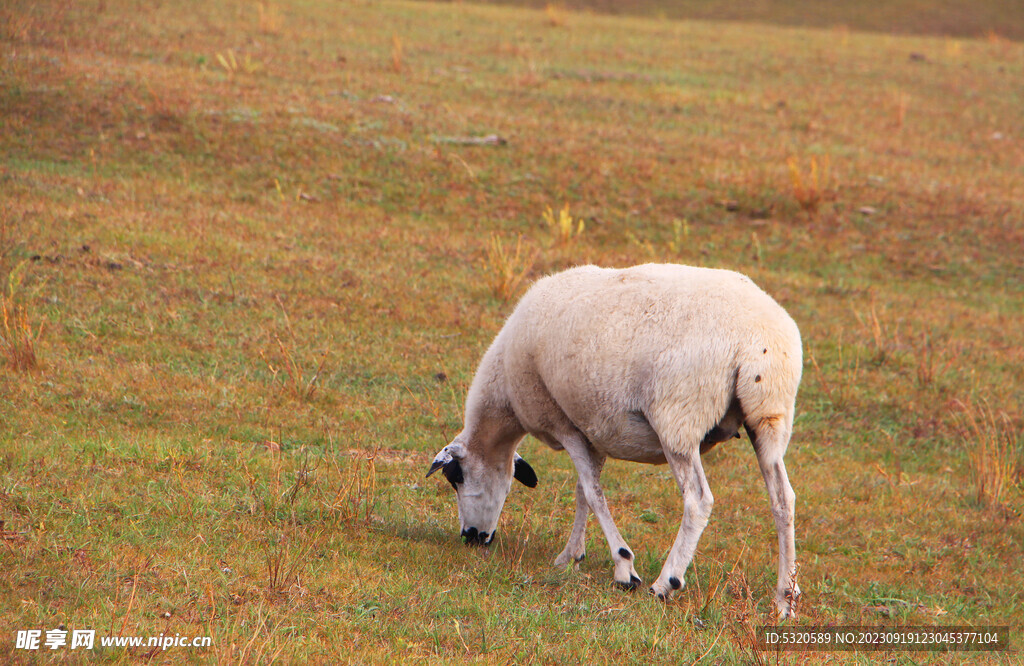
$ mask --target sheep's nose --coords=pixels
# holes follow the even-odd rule
[[[487,532],[481,531],[474,527],[462,529],[461,535],[466,545],[479,545],[484,546],[488,545],[490,541],[489,536],[492,538],[494,537]]]

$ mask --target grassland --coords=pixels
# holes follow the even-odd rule
[[[1024,46],[1002,38],[896,37],[837,27],[821,30],[615,17],[462,4],[380,2],[15,2],[0,7],[0,270],[5,311],[0,388],[0,650],[4,662],[29,663],[49,657],[14,649],[16,629],[95,629],[102,635],[212,635],[208,650],[96,650],[88,658],[117,663],[137,660],[379,662],[392,661],[742,663],[780,659],[752,649],[753,627],[773,621],[774,531],[754,459],[745,441],[718,447],[704,461],[717,502],[684,591],[668,605],[612,588],[610,560],[595,524],[590,526],[588,558],[578,571],[551,568],[571,525],[574,475],[567,459],[528,439],[520,450],[541,476],[537,490],[514,489],[489,551],[459,545],[452,490],[442,481],[421,478],[431,457],[460,427],[462,401],[476,363],[529,279],[579,262],[618,265],[659,260],[740,269],[776,296],[802,327],[807,361],[788,464],[797,495],[802,623],[1012,625],[1017,660],[1024,617],[1021,430],[1024,395],[1024,136],[1020,135]],[[653,579],[678,526],[681,505],[667,469],[611,462],[604,475],[612,509],[646,579]],[[832,661],[957,662],[955,655],[844,653]],[[543,219],[565,205],[584,229],[564,236]]]

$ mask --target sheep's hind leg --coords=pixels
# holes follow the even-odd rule
[[[636,589],[642,582],[633,565],[634,555],[617,529],[605,500],[599,479],[604,460],[593,448],[586,439],[576,432],[557,438],[574,463],[578,476],[577,493],[581,492],[586,504],[594,514],[600,525],[608,542],[615,568],[614,573],[614,582],[624,589]],[[577,498],[577,518],[573,533],[570,537],[570,546],[576,529],[576,524],[582,523],[585,528],[586,514],[580,520],[580,494]]]
[[[586,500],[582,482],[577,479],[576,490],[576,510],[574,522],[567,544],[563,550],[556,558],[554,563],[556,567],[563,568],[573,563],[580,563],[585,557],[586,552],[585,535],[586,526],[590,511],[590,507]],[[599,474],[604,462],[604,458],[598,458],[597,463],[597,473]]]
[[[767,490],[772,514],[776,525],[779,547],[779,560],[778,577],[775,600],[780,619],[795,617],[797,602],[801,592],[796,580],[797,574],[794,525],[795,494],[789,481],[783,458],[789,439],[788,429],[784,425],[787,421],[781,418],[764,418],[754,427],[746,427],[753,445]]]
[[[699,539],[708,522],[713,503],[713,496],[707,482],[696,446],[691,452],[686,454],[675,453],[666,449],[666,457],[683,497],[683,519],[674,543],[668,555],[660,575],[650,588],[650,592],[662,599],[667,599],[674,590],[682,589],[684,582],[684,575],[692,559]]]

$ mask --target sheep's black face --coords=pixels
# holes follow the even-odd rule
[[[457,440],[443,449],[435,458],[427,475],[441,469],[456,492],[462,540],[468,545],[488,546],[493,540],[502,508],[514,478],[531,487],[536,486],[537,478],[531,467],[519,455],[514,455],[513,460],[503,464],[495,465],[474,452],[466,449]]]

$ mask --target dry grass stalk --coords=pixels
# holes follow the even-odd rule
[[[896,108],[896,121],[895,123],[897,128],[901,128],[905,125],[906,116],[909,100],[909,96],[903,90],[894,93],[894,97]]]
[[[829,168],[830,164],[828,156],[823,156],[820,162],[816,156],[810,157],[808,170],[806,174],[802,170],[799,159],[792,155],[787,161],[794,198],[802,210],[811,214],[815,214],[828,196],[828,192],[831,186]]]
[[[809,359],[817,374],[817,379],[822,390],[835,409],[840,410],[844,408],[850,395],[851,388],[858,385],[861,376],[860,355],[858,350],[851,366],[847,367],[843,353],[842,339],[840,335],[838,342],[838,363],[833,384],[822,370],[813,352],[809,350]]]
[[[400,73],[403,69],[403,60],[404,50],[401,38],[395,33],[393,33],[392,38],[391,63],[392,70],[397,73]]]
[[[13,250],[13,243],[11,239],[11,225],[9,221],[10,214],[5,206],[0,213],[0,262],[3,262]]]
[[[943,361],[933,341],[933,335],[927,331],[920,334],[921,345],[915,347],[918,351],[915,356],[917,362],[916,369],[916,375],[918,386],[923,388],[931,385],[940,377],[952,367],[960,352],[955,348],[951,350],[951,355]],[[942,345],[940,349],[946,349],[947,345]]]
[[[753,251],[752,254],[754,259],[760,267],[763,265],[763,250],[758,236],[756,232],[751,232],[751,246]]]
[[[500,540],[498,552],[507,563],[510,570],[517,571],[521,570],[523,557],[528,550],[531,532],[530,527],[530,516],[533,506],[532,502],[524,507],[523,512],[519,520],[519,524],[515,534]]]
[[[34,331],[31,325],[27,305],[19,302],[16,296],[21,283],[25,263],[23,262],[8,274],[6,294],[0,294],[0,348],[9,365],[17,371],[29,371],[37,369],[39,365],[36,349],[36,344],[42,333],[42,322]]]
[[[246,74],[253,74],[257,72],[262,68],[261,64],[253,60],[250,54],[245,54],[241,60],[238,59],[232,49],[227,49],[224,53],[218,52],[215,55],[216,59],[219,64],[225,71],[229,79],[233,78],[240,71]]]
[[[567,11],[562,7],[548,2],[545,7],[545,14],[548,24],[553,27],[565,27],[567,24]]]
[[[557,244],[567,244],[582,235],[585,229],[585,222],[581,219],[575,220],[570,213],[569,204],[565,204],[559,211],[557,217],[550,206],[546,208],[542,215],[547,225],[555,234],[555,239]]]
[[[284,344],[280,337],[274,336],[281,355],[281,361],[277,366],[273,363],[260,351],[260,357],[268,367],[274,378],[283,373],[285,379],[284,384],[293,396],[306,401],[312,400],[316,392],[318,379],[324,370],[327,362],[327,351],[321,352],[320,362],[308,380],[305,379],[304,374],[291,349]]]
[[[123,635],[130,617],[131,612],[133,608],[136,596],[138,585],[139,574],[137,572],[133,578],[132,583],[131,596],[130,596],[127,609],[124,614],[120,629],[117,635],[119,636]]]
[[[369,451],[363,460],[339,470],[338,475],[341,480],[334,495],[329,501],[321,497],[321,502],[325,508],[335,515],[338,520],[346,524],[351,524],[356,522],[369,523],[372,517],[377,490],[376,458],[378,451]]]
[[[734,643],[744,649],[744,656],[748,658],[748,663],[762,665],[766,663],[765,652],[758,640],[758,632],[755,623],[759,624],[763,623],[757,612],[753,595],[745,575],[742,571],[736,572],[734,567],[727,577],[730,601],[724,604],[723,608],[725,619],[724,625],[729,627]]]
[[[884,352],[885,347],[884,340],[883,328],[877,313],[876,305],[874,299],[872,299],[868,316],[862,317],[860,313],[855,311],[854,313],[859,323],[867,328],[876,348],[880,352]]]
[[[228,49],[225,53],[216,52],[215,56],[218,62],[230,77],[238,70],[238,63],[236,58],[232,49]]]
[[[49,25],[60,25],[67,11],[67,5],[62,3],[58,10],[48,6],[42,11],[27,11],[32,3],[0,2],[0,39],[29,44],[45,33]]]
[[[315,369],[307,380],[293,348],[296,340],[296,336],[283,303],[278,297],[277,301],[280,308],[291,345],[286,345],[279,335],[274,336],[280,355],[278,363],[272,362],[262,351],[258,354],[267,366],[274,379],[283,374],[284,380],[283,384],[294,397],[307,401],[312,400],[318,387],[318,381],[325,369],[328,359],[327,351],[321,352],[319,362]]]
[[[35,348],[35,344],[42,332],[42,323],[34,332],[30,324],[27,311],[25,306],[13,302],[6,297],[0,297],[0,315],[2,315],[2,330],[0,330],[0,345],[9,365],[18,371],[30,371],[38,368],[38,360]]]
[[[301,551],[296,554],[294,550],[287,548],[284,541],[276,543],[273,548],[268,550],[265,561],[267,573],[267,592],[272,595],[281,595],[291,588],[299,585],[299,576],[301,569],[308,565],[309,560],[308,555],[316,544],[322,531],[314,538],[309,540],[307,546]]]
[[[865,314],[853,309],[854,315],[858,323],[865,331],[866,337],[870,338],[876,352],[875,359],[878,363],[884,362],[888,357],[890,350],[899,346],[899,322],[897,322],[894,330],[890,332],[888,325],[882,322],[878,314],[874,295],[872,294],[869,310]]]
[[[281,33],[282,20],[279,11],[276,6],[261,2],[257,4],[259,29],[261,33],[271,35],[277,35]]]
[[[1006,412],[995,412],[985,400],[981,404],[956,400],[953,404],[960,410],[953,415],[958,433],[966,450],[975,487],[977,501],[984,505],[994,505],[1000,503],[1008,488],[1014,484],[1015,463],[1019,453],[1020,445],[1019,438],[1014,435],[1016,430]]]
[[[497,235],[492,235],[487,247],[486,265],[489,270],[492,292],[496,298],[506,301],[510,300],[518,291],[529,272],[533,268],[536,258],[536,250],[528,255],[524,255],[522,243],[522,235],[518,237],[514,251],[507,250]]]
[[[686,247],[690,233],[690,228],[689,221],[685,218],[681,219],[673,219],[672,224],[673,233],[672,238],[668,243],[668,249],[673,255],[677,255]],[[759,243],[757,246],[757,256],[759,264],[761,259],[761,249]],[[757,241],[756,232],[753,236],[753,241]]]

